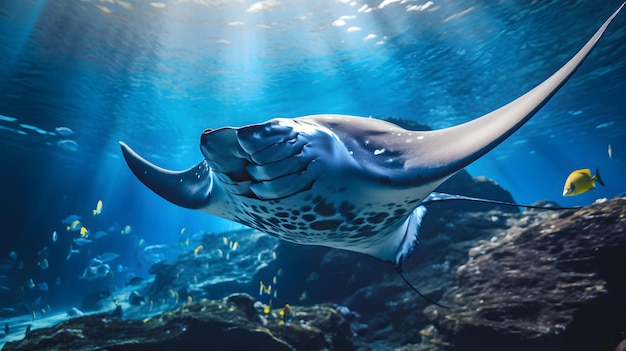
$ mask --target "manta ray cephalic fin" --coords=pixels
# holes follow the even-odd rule
[[[212,179],[212,171],[205,160],[190,169],[183,171],[172,171],[161,168],[152,164],[140,156],[127,145],[120,141],[120,144],[124,158],[131,170],[140,181],[157,194],[167,200],[179,206],[191,209],[198,209],[208,204],[213,186]]]

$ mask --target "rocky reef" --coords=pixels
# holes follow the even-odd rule
[[[449,244],[443,257],[449,264],[444,267],[434,264],[423,267],[412,267],[405,275],[423,291],[449,308],[430,305],[413,295],[397,281],[377,284],[360,290],[347,300],[347,305],[361,313],[370,326],[362,337],[377,346],[362,349],[443,350],[614,350],[623,338],[626,328],[626,199],[619,198],[579,209],[554,212],[528,211],[518,214],[490,212],[465,214],[462,221],[456,222],[457,226],[481,231],[481,238]],[[490,220],[499,224],[490,227]]]
[[[22,341],[8,344],[2,350],[115,350],[119,351],[152,350],[277,350],[351,350],[353,346],[349,338],[350,332],[347,320],[334,309],[325,306],[303,307],[292,308],[288,306],[276,311],[264,311],[263,305],[255,307],[253,298],[244,294],[237,294],[218,300],[205,300],[195,303],[184,304],[183,306],[144,320],[124,320],[107,313],[96,314],[68,320],[52,327],[33,331]]]
[[[174,262],[164,262],[153,266],[154,278],[135,288],[134,297],[143,296],[136,304],[124,304],[123,314],[101,313],[70,319],[51,327],[30,331],[24,339],[6,344],[4,350],[128,350],[157,349],[274,350],[502,350],[616,350],[626,331],[626,198],[616,198],[579,209],[552,211],[532,210],[459,202],[435,204],[425,218],[420,244],[403,267],[404,276],[425,295],[446,307],[436,306],[415,294],[389,265],[368,257],[326,248],[299,246],[259,236],[263,253],[256,253],[252,244],[244,241],[244,232],[230,239],[212,236],[203,240],[204,251],[182,255]],[[457,181],[474,183],[469,195],[512,201],[510,194],[491,181],[461,173]],[[239,239],[242,247],[230,251],[230,258],[212,251],[222,240],[232,248]],[[228,271],[255,266],[248,274],[227,276]],[[456,192],[454,183],[450,183],[442,191]],[[228,277],[215,284],[215,274]]]

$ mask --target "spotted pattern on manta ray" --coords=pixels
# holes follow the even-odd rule
[[[303,205],[298,208],[286,208],[279,205],[279,201],[271,201],[266,204],[257,205],[240,202],[239,206],[235,206],[233,220],[268,233],[272,233],[286,240],[301,243],[309,242],[313,244],[319,243],[319,237],[323,236],[326,240],[340,240],[347,243],[352,243],[362,242],[363,238],[371,235],[399,222],[406,217],[408,212],[419,203],[420,199],[410,199],[397,203],[388,203],[381,206],[388,211],[376,211],[372,209],[382,207],[369,203],[365,204],[360,208],[347,201],[343,201],[336,205],[331,199],[320,196],[313,197],[309,194],[304,200]]]

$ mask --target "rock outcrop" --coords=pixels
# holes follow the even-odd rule
[[[527,217],[523,217],[515,226],[489,240],[481,241],[469,251],[469,260],[456,270],[456,281],[440,301],[452,308],[447,310],[431,306],[425,310],[440,334],[445,334],[456,350],[494,350],[505,344],[509,350],[611,350],[626,326],[626,210],[626,199],[617,199],[580,209],[554,213],[551,217],[533,225],[524,226]]]
[[[274,311],[264,311],[264,305],[252,308],[254,301],[249,295],[234,295],[219,301],[205,300],[196,303],[186,304],[181,307],[144,320],[122,320],[105,313],[71,319],[49,328],[34,330],[23,340],[6,344],[3,350],[45,350],[49,351],[82,350],[138,351],[143,350],[274,350],[278,351],[305,350],[352,350],[353,346],[350,340],[350,328],[346,319],[333,308],[326,306],[284,308]]]

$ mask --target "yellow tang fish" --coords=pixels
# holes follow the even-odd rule
[[[95,216],[101,214],[103,204],[101,199],[97,202],[96,209],[92,210],[93,212],[93,216]]]
[[[78,220],[74,220],[71,224],[67,226],[67,231],[75,231],[79,230],[81,226],[81,222]]]
[[[202,250],[204,248],[202,247],[204,246],[200,245],[194,249],[194,255],[198,255],[198,252]]]
[[[571,173],[566,180],[563,192],[563,196],[571,196],[578,195],[584,193],[589,190],[595,188],[595,181],[604,186],[604,184],[600,177],[599,170],[600,169],[596,169],[596,174],[592,176],[590,170],[591,169],[583,169],[579,170],[576,170]]]

